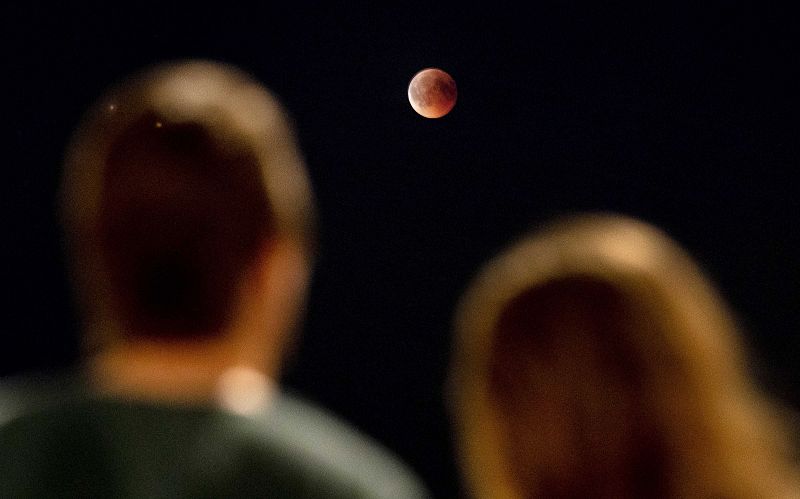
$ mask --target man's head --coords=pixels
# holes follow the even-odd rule
[[[312,192],[288,117],[275,98],[252,78],[233,67],[206,61],[190,61],[158,66],[136,75],[102,97],[87,115],[68,151],[62,187],[61,211],[76,287],[90,342],[149,340],[191,342],[218,338],[242,322],[243,309],[263,304],[247,295],[277,286],[297,288],[280,290],[284,308],[268,312],[291,318],[301,303],[306,281],[296,282],[273,275],[290,267],[309,267],[312,252],[314,212]],[[289,327],[272,322],[272,328]]]

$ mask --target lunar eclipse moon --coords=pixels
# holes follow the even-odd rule
[[[454,79],[446,72],[437,68],[427,68],[416,73],[409,83],[408,92],[408,99],[413,109],[422,116],[428,118],[439,118],[449,113],[455,105],[457,97],[457,89]]]

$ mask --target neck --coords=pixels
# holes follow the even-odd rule
[[[100,394],[124,398],[168,403],[226,405],[232,400],[241,407],[243,398],[256,405],[259,390],[268,384],[268,373],[251,362],[247,362],[226,340],[209,340],[202,342],[192,342],[138,340],[120,343],[107,349],[89,361],[88,368],[93,387]],[[243,397],[234,394],[250,393]],[[241,412],[234,406],[233,411]]]

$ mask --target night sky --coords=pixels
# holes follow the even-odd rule
[[[636,216],[662,227],[698,259],[737,313],[754,356],[754,368],[767,389],[800,410],[796,358],[800,352],[798,185],[794,178],[799,159],[797,27],[793,17],[779,9],[733,7],[725,3],[702,10],[670,6],[647,10],[638,4],[586,8],[553,4],[528,6],[524,12],[432,4],[424,9],[334,8],[237,8],[226,4],[185,11],[164,6],[151,10],[114,7],[80,10],[3,6],[6,99],[3,111],[9,156],[2,166],[4,319],[0,348],[0,375],[69,367],[80,352],[54,207],[64,148],[83,111],[111,84],[150,64],[181,58],[206,58],[236,64],[272,89],[293,116],[318,199],[321,225],[320,251],[299,349],[287,368],[285,384],[327,406],[401,455],[441,498],[461,496],[443,397],[453,305],[478,266],[522,233],[555,216],[582,210],[605,210]],[[431,66],[441,67],[455,78],[460,96],[452,113],[438,120],[422,119],[408,104],[405,88],[416,71]]]

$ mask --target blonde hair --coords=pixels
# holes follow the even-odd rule
[[[449,393],[463,475],[475,497],[507,498],[536,497],[547,494],[543,476],[564,463],[547,462],[547,439],[536,440],[536,432],[544,429],[531,426],[532,437],[530,461],[546,471],[528,470],[532,476],[523,481],[508,450],[519,443],[509,431],[510,422],[491,380],[499,347],[497,341],[504,315],[527,293],[545,292],[552,284],[567,283],[566,293],[578,293],[576,282],[592,283],[618,304],[619,327],[610,332],[626,337],[605,339],[628,344],[627,353],[637,358],[623,360],[643,366],[635,380],[627,380],[627,397],[635,399],[637,424],[643,424],[662,445],[655,479],[664,482],[653,487],[666,497],[797,497],[800,482],[790,459],[789,434],[780,417],[778,406],[767,400],[748,375],[744,344],[731,312],[696,263],[666,233],[637,219],[613,214],[586,214],[560,220],[512,245],[482,268],[462,297],[456,311]],[[610,405],[615,400],[599,378],[577,380]],[[568,469],[575,481],[590,469]],[[583,428],[599,436],[600,446],[605,434],[598,428]],[[563,363],[583,361],[578,357],[558,359]],[[533,362],[521,352],[516,357],[521,362]],[[596,422],[588,419],[579,424],[591,426]],[[604,310],[593,309],[593,315],[602,315]],[[562,334],[573,333],[565,324]],[[631,421],[619,420],[613,424],[624,425]],[[569,381],[555,378],[553,384]]]

